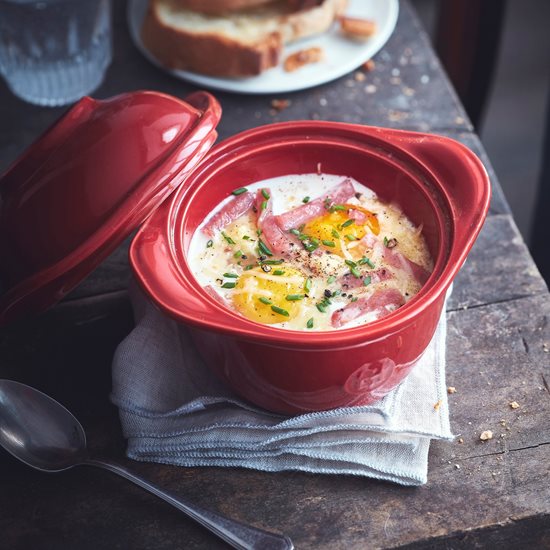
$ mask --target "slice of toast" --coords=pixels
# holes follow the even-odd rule
[[[325,32],[346,7],[347,0],[324,0],[312,7],[296,10],[287,0],[282,0],[252,9],[218,16],[204,14],[182,8],[180,0],[151,0],[142,30],[142,39],[145,46],[163,65],[169,68],[187,70],[204,74],[227,77],[240,77],[257,75],[279,63],[283,45],[301,38]]]

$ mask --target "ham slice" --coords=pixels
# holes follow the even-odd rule
[[[331,323],[333,327],[338,328],[359,317],[368,313],[376,312],[379,319],[388,315],[393,311],[405,303],[405,297],[396,289],[382,289],[376,291],[368,297],[360,298],[355,302],[348,303],[345,307],[334,312],[331,318]]]
[[[321,216],[327,212],[325,204],[326,199],[330,199],[330,204],[343,204],[355,194],[355,189],[350,179],[348,178],[331,189],[324,195],[310,202],[295,208],[276,217],[280,228],[284,231],[288,231],[293,228],[296,228],[314,218]]]
[[[418,264],[407,258],[401,253],[386,247],[381,241],[371,234],[366,234],[361,241],[363,244],[372,249],[377,249],[384,259],[387,264],[397,269],[400,269],[413,276],[417,282],[423,285],[428,279],[431,273]]]
[[[362,277],[358,278],[350,273],[348,273],[340,277],[338,281],[344,290],[345,291],[365,286],[364,285],[363,280],[366,276],[371,278],[371,284],[374,284],[394,278],[390,270],[384,268],[380,268],[375,270],[366,272]]]
[[[216,230],[221,230],[247,212],[252,206],[254,202],[254,194],[248,191],[235,197],[231,200],[218,212],[213,216],[209,220],[202,229],[203,233],[209,236],[213,236]]]
[[[257,225],[262,231],[261,237],[270,250],[275,254],[288,257],[296,246],[295,242],[287,232],[283,231],[277,222],[277,217],[273,215],[271,199],[267,200],[266,208],[262,209],[262,205],[266,200],[261,191],[265,191],[271,196],[269,189],[262,189],[257,192],[255,201],[255,205],[257,212]]]

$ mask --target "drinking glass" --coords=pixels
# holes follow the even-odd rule
[[[112,56],[111,33],[111,0],[0,0],[0,73],[13,93],[22,99],[38,105],[55,106],[71,103],[95,90],[101,83]]]

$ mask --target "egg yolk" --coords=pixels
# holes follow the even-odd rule
[[[302,300],[305,296],[304,289],[306,279],[300,270],[282,265],[270,266],[272,271],[264,272],[261,267],[256,267],[243,273],[239,278],[232,294],[233,303],[239,312],[251,320],[266,324],[280,323],[295,318],[300,310]]]
[[[367,232],[367,228],[376,235],[380,232],[378,218],[371,212],[361,207],[355,205],[345,204],[346,210],[336,210],[309,221],[304,228],[302,233],[318,239],[321,245],[335,254],[344,257],[342,250],[342,243],[345,245],[353,241],[360,240]]]

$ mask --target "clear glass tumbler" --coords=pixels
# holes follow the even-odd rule
[[[101,84],[112,57],[111,32],[111,0],[0,0],[0,73],[15,95],[31,103],[48,106],[57,106],[71,103],[94,90]]]

